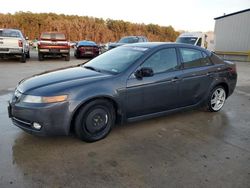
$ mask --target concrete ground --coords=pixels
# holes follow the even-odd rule
[[[84,143],[73,136],[67,137],[38,137],[27,134],[13,125],[7,115],[7,102],[18,81],[33,74],[52,69],[81,63],[86,60],[77,60],[72,57],[70,62],[66,62],[60,59],[52,59],[41,62],[37,61],[36,53],[33,52],[31,59],[25,65],[13,60],[0,60],[0,67],[0,160],[0,188],[15,187],[19,188],[26,187],[155,187],[167,187],[204,188],[208,187],[245,188],[250,188],[250,67],[250,63],[237,63],[239,77],[236,90],[233,95],[229,97],[223,109],[217,113],[211,113],[198,110],[178,113],[159,118],[115,127],[106,139],[93,143]]]

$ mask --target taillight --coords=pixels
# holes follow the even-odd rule
[[[23,47],[23,43],[22,40],[18,40],[18,45],[19,47]]]
[[[86,49],[83,47],[79,47],[79,50],[84,51]]]

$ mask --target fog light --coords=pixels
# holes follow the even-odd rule
[[[42,126],[38,123],[34,122],[33,124],[33,128],[38,129],[36,130],[40,130]]]

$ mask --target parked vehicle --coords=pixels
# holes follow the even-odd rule
[[[69,61],[70,59],[70,43],[68,42],[66,37],[65,34],[58,32],[43,32],[41,35],[37,45],[38,45],[38,60],[41,61],[47,56],[60,56],[65,57],[65,61]]]
[[[26,62],[26,58],[30,58],[29,46],[28,41],[27,43],[28,38],[25,38],[21,31],[16,29],[0,29],[0,56],[1,58],[10,57],[18,57],[20,58],[20,62],[24,63]]]
[[[115,123],[135,121],[164,115],[168,113],[189,108],[204,106],[211,112],[217,112],[222,108],[226,100],[233,92],[235,88],[237,79],[236,65],[234,63],[220,59],[213,53],[199,47],[184,44],[170,43],[139,43],[119,47],[104,53],[85,64],[61,70],[44,73],[22,81],[18,85],[10,102],[8,110],[13,123],[17,126],[30,133],[37,135],[65,135],[69,134],[70,130],[74,130],[78,137],[83,140],[90,142],[99,140],[108,135]]]
[[[214,46],[213,33],[208,33],[208,34],[200,32],[189,32],[185,33],[182,33],[176,40],[177,43],[182,43],[194,45],[199,46],[201,47],[209,50],[212,51],[214,50]]]
[[[116,43],[109,43],[108,48],[108,50],[113,49],[113,48],[127,44],[135,43],[144,42],[148,42],[148,39],[146,37],[142,36],[127,36],[122,38]]]
[[[74,54],[76,58],[87,57],[93,57],[91,58],[98,56],[99,54],[99,48],[97,44],[95,42],[91,41],[86,41],[87,40],[83,41],[79,41],[76,45],[76,46]]]

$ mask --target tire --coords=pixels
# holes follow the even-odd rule
[[[226,99],[226,92],[224,87],[222,86],[218,86],[216,87],[211,91],[208,99],[207,108],[210,112],[217,112],[221,110],[225,103]]]
[[[114,108],[112,104],[106,100],[99,99],[88,103],[80,109],[76,117],[74,126],[76,135],[82,140],[88,142],[92,142],[97,141],[104,138],[108,135],[115,123],[115,112]]]
[[[30,56],[30,51],[28,51],[26,55],[26,59],[27,57],[29,60]]]
[[[20,62],[22,63],[26,63],[26,54],[24,52],[20,58]]]
[[[77,52],[75,55],[76,60],[77,59],[81,58],[80,57],[80,56]]]
[[[38,52],[38,59],[39,61],[43,61],[44,59],[44,57],[42,53]]]
[[[70,61],[70,55],[69,53],[66,57],[65,55],[65,61]]]

